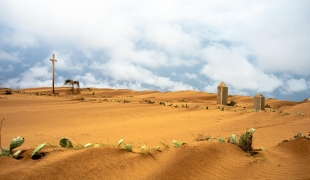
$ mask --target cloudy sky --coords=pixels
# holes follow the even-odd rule
[[[165,0],[161,1],[137,0],[126,1],[112,0],[69,1],[57,0],[50,1],[32,0],[23,1],[11,0],[0,0],[0,87],[18,88],[51,86],[51,59],[53,52],[57,61],[55,65],[55,86],[63,86],[64,79],[72,79],[81,81],[82,87],[121,88],[137,90],[152,90],[167,91],[192,90],[210,92],[214,93],[218,84],[223,80],[229,87],[229,94],[248,95],[252,96],[260,92],[267,98],[272,98],[300,101],[310,97],[310,1],[306,0],[291,1],[285,0],[238,0],[234,1],[226,0],[217,1],[211,0]]]

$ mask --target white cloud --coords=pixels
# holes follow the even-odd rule
[[[195,74],[187,73],[187,72],[183,74],[181,74],[181,78],[182,77],[189,79],[193,79],[191,80],[196,79],[197,79],[197,75]]]
[[[20,56],[18,52],[7,53],[7,52],[0,50],[0,61],[5,61],[14,62],[18,62],[20,61],[20,57],[18,56]]]
[[[36,64],[35,66],[30,68],[21,74],[20,77],[16,78],[11,78],[1,84],[1,86],[5,87],[18,88],[38,87],[47,86],[51,86],[51,74],[52,73],[48,72],[48,68],[49,67],[43,66],[40,64]]]
[[[127,63],[128,62],[109,62],[106,64],[100,65],[96,62],[92,64],[91,68],[101,71],[104,75],[111,77],[114,80],[119,81],[123,81],[132,82],[140,84],[145,84],[153,86],[160,89],[161,90],[167,89],[172,90],[178,90],[193,89],[193,87],[188,85],[181,82],[177,82],[173,81],[169,78],[155,75],[150,71],[140,66],[135,65]]]
[[[301,79],[290,79],[286,81],[284,85],[281,89],[281,93],[284,94],[290,94],[309,90],[309,88],[308,84],[304,78],[299,78]]]
[[[0,66],[0,72],[4,73],[11,72],[15,69],[14,68],[12,65],[7,65],[9,66],[5,67]]]
[[[51,55],[44,60],[46,66],[52,66],[52,61],[49,59],[52,59],[52,54],[55,54],[55,59],[58,61],[54,62],[55,67],[55,71],[76,71],[81,71],[83,70],[85,65],[84,62],[80,62],[76,60],[73,59],[73,52],[69,51],[64,52],[56,50],[49,54]]]
[[[231,85],[234,89],[245,90],[249,90],[261,92],[269,92],[273,91],[277,88],[282,85],[282,81],[273,75],[267,74],[256,68],[255,65],[250,63],[247,59],[247,57],[250,53],[246,48],[242,47],[231,47],[229,48],[221,44],[215,44],[211,46],[204,49],[203,55],[207,64],[202,67],[201,73],[205,75],[213,81],[221,82],[222,81]]]

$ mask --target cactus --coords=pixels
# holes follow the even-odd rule
[[[119,140],[119,141],[117,145],[118,148],[123,142],[123,139]]]
[[[88,143],[84,145],[84,148],[88,148],[93,146],[93,144],[92,143]]]
[[[302,137],[302,133],[300,132],[297,133],[297,138],[301,138]]]
[[[10,148],[10,152],[14,149],[20,146],[24,143],[24,138],[19,136],[15,138],[11,141]]]
[[[236,134],[232,134],[232,135],[230,138],[229,136],[228,143],[235,144],[236,144],[237,140],[236,142]]]
[[[173,140],[174,149],[175,148],[179,148],[181,146],[179,142],[177,140]]]
[[[39,155],[39,151],[47,144],[45,143],[38,145],[34,151],[33,152],[31,156],[32,158],[36,155]]]
[[[130,152],[132,152],[132,146],[129,144],[125,144],[124,147],[124,149]]]
[[[73,146],[70,140],[66,138],[62,138],[60,141],[60,145],[63,147],[68,148],[73,148]]]
[[[23,150],[19,150],[15,152],[12,156],[12,158],[13,158],[17,159],[22,151]]]
[[[249,130],[242,134],[241,135],[240,137],[237,145],[243,150],[246,152],[251,152],[253,151],[252,144],[252,134],[256,131],[254,130],[256,129],[253,128],[249,129]]]
[[[10,150],[6,148],[3,148],[1,151],[1,156],[9,156],[10,154]]]
[[[225,142],[225,140],[221,137],[219,137],[218,140],[218,142]]]

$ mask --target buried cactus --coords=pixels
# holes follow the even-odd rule
[[[60,145],[63,147],[68,148],[73,148],[73,146],[70,140],[66,138],[62,138],[60,141]]]
[[[237,146],[239,147],[246,152],[251,152],[253,151],[252,142],[252,134],[256,131],[254,130],[256,129],[252,128],[248,130],[244,133],[242,133],[238,141]]]
[[[12,158],[18,159],[19,155],[21,154],[22,150],[19,150],[15,152],[12,156]]]
[[[236,134],[232,134],[232,136],[228,138],[228,143],[235,144],[237,143],[236,138]]]
[[[24,138],[19,136],[15,138],[11,141],[10,146],[9,150],[8,148],[3,148],[1,151],[1,156],[11,156],[12,154],[12,150],[20,146],[24,143]],[[21,151],[20,149],[20,152],[18,151],[16,152],[19,152],[17,155],[18,156]]]
[[[10,152],[14,149],[20,146],[24,143],[24,138],[19,136],[15,138],[11,141],[10,148]]]
[[[34,157],[40,155],[39,152],[46,144],[47,143],[45,143],[38,145],[34,151],[33,152],[31,156],[32,158],[36,158]]]
[[[1,156],[10,156],[10,150],[6,148],[3,148],[1,151]]]
[[[131,144],[125,144],[124,146],[124,150],[131,152],[132,152],[132,148]]]

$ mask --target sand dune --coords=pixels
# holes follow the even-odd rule
[[[24,150],[19,160],[8,157],[0,157],[0,179],[172,179],[310,179],[310,141],[304,138],[300,138],[287,142],[281,141],[288,140],[299,132],[308,135],[310,125],[310,102],[294,102],[271,99],[266,99],[266,103],[272,107],[257,113],[253,107],[253,97],[233,95],[229,97],[228,101],[234,101],[238,103],[235,107],[216,105],[216,95],[203,92],[188,91],[170,92],[103,89],[92,88],[91,90],[83,89],[81,95],[74,95],[66,94],[69,88],[56,88],[57,95],[50,95],[50,88],[31,88],[19,90],[20,94],[14,91],[12,95],[0,94],[0,120],[4,118],[1,134],[1,147],[8,147],[13,138],[22,135],[25,139],[25,143],[16,149]],[[227,138],[233,133],[239,135],[249,128],[255,128],[257,132],[253,133],[253,146],[257,149],[264,146],[265,150],[253,155],[249,155],[238,147],[228,143],[219,143],[216,139],[220,137]],[[46,155],[38,160],[31,159],[31,154],[35,147],[42,143],[49,143],[41,151]],[[69,138],[76,147],[73,149],[64,149],[59,144],[59,140],[63,137]],[[129,152],[116,147],[117,143],[120,139],[124,139],[124,143],[130,143],[133,147],[133,152]],[[87,143],[101,143],[102,146],[85,149],[76,148],[78,144],[83,145]],[[195,141],[199,134],[206,136],[211,136],[215,139],[211,141]],[[187,143],[179,148],[174,148],[171,140],[176,140]],[[145,145],[153,152],[142,155],[140,148]],[[165,102],[165,106],[158,105],[160,101]],[[155,146],[160,146],[160,151],[156,150]],[[186,105],[190,108],[181,108]]]

